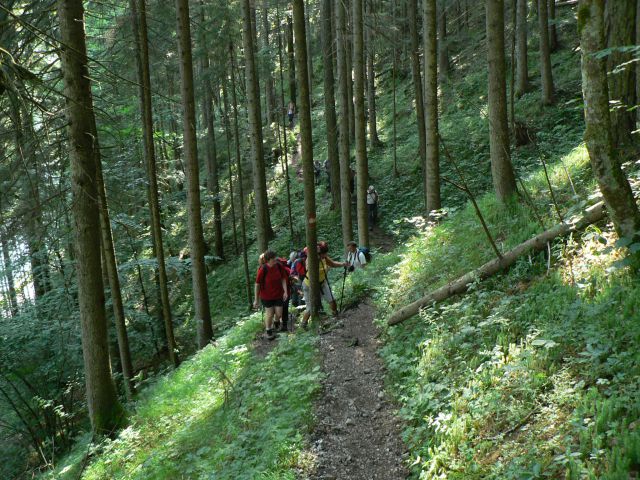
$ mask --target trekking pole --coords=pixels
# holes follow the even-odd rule
[[[340,301],[339,312],[342,313],[342,309],[344,294],[344,290],[347,273],[347,268],[345,265],[344,269],[343,280],[341,292],[341,297]]]

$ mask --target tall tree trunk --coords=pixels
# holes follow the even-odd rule
[[[96,185],[98,196],[98,205],[100,212],[101,242],[112,304],[121,365],[125,388],[128,400],[132,399],[134,391],[132,382],[133,370],[122,297],[121,287],[115,252],[103,175],[96,128],[95,124],[88,126],[92,132],[96,153]]]
[[[608,84],[610,101],[612,105],[611,123],[614,146],[618,148],[633,144],[633,139],[631,133],[634,129],[634,112],[629,110],[637,103],[635,96],[635,71],[636,65],[633,61],[635,53],[629,52],[622,52],[614,49],[607,57]],[[636,8],[636,0],[618,0],[605,2],[605,27],[606,48],[613,48],[633,45],[635,40]]]
[[[310,104],[312,104],[313,84],[313,31],[310,27],[310,23],[311,9],[309,0],[305,0],[305,28],[307,36],[306,40],[307,46],[307,67],[309,82],[309,86]]]
[[[516,17],[517,21],[516,30],[517,55],[516,66],[517,67],[515,92],[517,97],[521,97],[529,89],[528,70],[527,33],[527,8],[528,0],[517,0],[517,12]]]
[[[279,27],[278,38],[278,56],[280,67],[279,71],[280,77],[280,98],[283,108],[281,112],[282,126],[282,133],[284,160],[284,169],[286,189],[287,201],[288,219],[291,242],[294,242],[295,236],[293,220],[290,183],[289,166],[289,148],[286,129],[287,121],[287,113],[284,108],[285,102],[285,93],[283,51],[283,43],[281,31],[282,27],[280,19],[279,1],[276,6],[277,23]]]
[[[210,307],[207,287],[206,270],[204,259],[205,248],[202,227],[199,182],[199,167],[197,150],[196,123],[191,38],[189,8],[189,0],[176,0],[178,43],[179,51],[183,116],[184,155],[186,167],[188,223],[195,321],[197,326],[197,342],[200,349],[208,345],[213,336]]]
[[[213,204],[213,211],[215,255],[223,260],[224,254],[222,223],[221,198],[219,180],[219,166],[215,130],[215,119],[213,83],[209,53],[205,48],[208,44],[206,32],[201,28],[200,42],[205,50],[200,57],[200,68],[202,76],[203,85],[202,108],[205,126],[207,130],[206,141],[206,153],[207,187],[212,196]],[[206,21],[203,0],[200,0],[200,18],[203,25]],[[265,45],[268,49],[268,41]],[[266,75],[270,78],[270,72]]]
[[[419,43],[417,25],[418,18],[417,5],[417,0],[408,0],[408,13],[409,31],[411,46],[411,63],[413,79],[416,109],[419,149],[419,163],[421,170],[424,166],[426,161],[426,137],[422,82],[420,68],[419,47]],[[427,191],[424,192],[425,210],[427,205]]]
[[[51,288],[50,282],[49,261],[47,249],[44,240],[44,228],[42,218],[42,207],[40,199],[39,176],[39,162],[36,156],[36,139],[30,112],[26,111],[22,113],[19,106],[15,110],[15,122],[16,142],[18,153],[18,162],[24,168],[26,180],[23,190],[24,226],[25,237],[29,254],[33,287],[36,303],[38,303]]]
[[[321,18],[322,26],[321,35],[323,55],[325,117],[327,138],[327,154],[329,166],[329,171],[331,187],[332,209],[340,209],[340,169],[338,153],[338,144],[335,103],[333,62],[332,58],[333,40],[331,25],[332,10],[331,5],[332,0],[321,0]]]
[[[168,290],[168,283],[161,225],[160,203],[159,199],[155,147],[153,136],[153,122],[149,60],[149,55],[146,12],[146,0],[130,0],[132,15],[134,38],[138,68],[138,80],[142,121],[145,162],[148,180],[148,192],[151,223],[151,231],[153,239],[155,257],[157,262],[157,281],[161,306],[162,317],[170,362],[177,367],[179,363],[178,351],[174,336],[171,307]]]
[[[104,296],[101,268],[99,211],[97,199],[96,170],[98,152],[92,136],[92,129],[86,127],[95,124],[87,61],[83,2],[79,0],[59,0],[58,7],[61,40],[64,46],[61,55],[68,120],[69,150],[72,173],[71,181],[73,198],[72,207],[75,224],[75,244],[78,293],[87,405],[93,431],[98,435],[112,433],[124,423],[124,411],[118,399],[110,369]]]
[[[348,94],[347,81],[348,71],[346,58],[347,54],[346,47],[346,13],[343,0],[335,0],[334,6],[336,29],[336,44],[338,75],[339,119],[339,152],[340,174],[341,216],[342,236],[344,249],[348,242],[352,240],[353,231],[352,224],[350,178],[350,151],[349,108],[350,100]]]
[[[311,316],[317,315],[316,306],[319,302],[320,298],[319,271],[319,261],[317,251],[315,247],[317,243],[315,188],[311,116],[311,110],[309,100],[309,83],[306,57],[307,53],[304,8],[304,0],[293,0],[293,24],[296,39],[295,50],[300,90],[299,115],[302,153],[301,157],[303,169],[305,218],[306,234],[306,243],[308,247],[308,274],[310,287]]]
[[[394,177],[398,178],[399,174],[397,166],[397,87],[398,53],[397,41],[393,41],[393,48],[392,73],[392,112],[393,120],[392,118],[393,144],[393,167]],[[397,24],[397,3],[396,5],[397,0],[393,0],[392,13],[393,17],[392,24],[394,28]]]
[[[488,100],[490,141],[491,168],[494,187],[498,200],[504,203],[517,191],[515,177],[510,157],[510,150],[507,114],[505,65],[504,22],[504,9],[503,0],[486,0],[486,19],[487,41],[488,71]]]
[[[276,96],[274,82],[272,73],[272,66],[269,35],[270,37],[271,29],[268,14],[268,5],[265,1],[262,11],[263,37],[265,50],[268,58],[266,63],[265,80],[266,103],[265,101],[268,123],[278,122],[279,117],[276,111]]]
[[[554,103],[554,88],[551,63],[549,41],[549,34],[547,10],[547,0],[538,0],[538,13],[540,36],[540,65],[542,92],[542,101],[543,105],[550,105]]]
[[[447,37],[447,30],[446,26],[447,22],[446,9],[444,2],[440,2],[438,19],[437,23],[438,35],[437,33],[438,59],[438,71],[440,78],[444,80],[449,77],[451,66],[449,58],[449,53]],[[425,103],[429,101],[425,97]]]
[[[232,97],[234,120],[234,128],[236,163],[236,167],[238,178],[238,190],[240,209],[240,214],[241,232],[243,256],[243,265],[245,274],[245,278],[248,307],[250,310],[253,302],[250,276],[248,267],[246,223],[245,217],[246,211],[244,201],[244,188],[243,173],[240,149],[239,118],[236,88],[235,67],[235,57],[232,44],[229,44],[229,52],[231,64]],[[223,91],[224,98],[227,99],[226,91]],[[224,107],[228,110],[228,104]]]
[[[592,168],[619,237],[627,237],[638,243],[640,227],[640,214],[628,181],[621,169],[617,150],[614,145],[611,131],[612,127],[609,114],[609,96],[608,92],[606,60],[594,56],[605,48],[604,8],[605,0],[580,0],[578,8],[578,27],[581,45],[582,86],[585,109],[585,122],[586,126],[584,138],[590,158]],[[635,252],[636,261],[640,260],[640,254]]]
[[[293,30],[292,19],[290,15],[287,15],[287,47],[289,70],[289,88],[290,100],[295,106],[297,103],[296,78],[294,46]]]
[[[223,115],[225,133],[227,157],[228,177],[229,202],[231,213],[234,248],[235,256],[239,255],[240,251],[238,245],[237,224],[237,220],[233,182],[232,162],[231,153],[231,130],[229,118],[229,111],[226,87],[226,78],[222,85],[224,111],[220,107],[221,115]]]
[[[6,279],[9,298],[9,305],[11,313],[14,318],[18,313],[18,303],[13,274],[13,267],[10,254],[9,244],[3,234],[0,238],[4,269],[4,275]]]
[[[345,9],[346,33],[345,38],[346,60],[348,76],[347,77],[347,89],[349,101],[348,107],[349,109],[349,125],[350,139],[355,142],[355,119],[353,73],[353,26],[350,18],[351,4],[352,0],[342,0],[345,4]]]
[[[558,49],[559,45],[557,29],[556,20],[556,0],[549,0],[549,8],[548,12],[549,20],[549,43],[550,51],[554,52]]]
[[[243,0],[244,25],[243,30],[243,39],[246,73],[247,105],[250,131],[250,140],[252,155],[252,174],[254,193],[254,202],[256,214],[256,228],[257,244],[259,252],[267,251],[269,240],[271,236],[271,229],[269,216],[263,146],[261,118],[260,92],[255,60],[253,39],[255,35],[252,29],[250,0]]]
[[[356,175],[358,240],[359,244],[368,247],[369,241],[368,207],[366,202],[368,182],[368,163],[366,147],[366,124],[364,108],[364,86],[365,80],[364,57],[364,29],[363,0],[352,0],[353,8],[353,15],[352,19],[353,31],[354,66],[354,97],[355,119]]]
[[[426,160],[425,166],[426,215],[441,208],[439,162],[438,117],[438,73],[437,69],[438,47],[436,32],[436,24],[437,4],[436,0],[423,0],[423,9],[425,22],[424,29],[424,59],[425,69],[424,73],[425,91],[424,103],[425,107]]]
[[[368,122],[369,138],[371,147],[374,148],[382,145],[378,135],[377,126],[377,118],[375,94],[376,94],[375,81],[375,45],[374,47],[375,35],[374,29],[375,23],[375,12],[373,9],[373,3],[366,0],[365,9],[369,5],[367,14],[368,24],[365,31],[366,39],[366,65]]]

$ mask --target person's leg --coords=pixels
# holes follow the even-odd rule
[[[323,282],[321,286],[321,292],[322,296],[329,305],[330,307],[332,316],[336,317],[338,313],[337,308],[337,304],[329,285],[327,282]]]
[[[273,323],[274,311],[274,307],[265,307],[265,326],[267,335],[267,339],[273,336]]]
[[[275,318],[277,319],[277,323],[280,329],[282,329],[283,323],[283,307],[281,306],[276,306],[275,309]],[[286,331],[286,324],[284,324],[284,328]]]
[[[305,311],[303,316],[302,327],[306,329],[311,313],[311,307],[309,287],[303,283],[303,295],[305,303]]]
[[[288,324],[289,314],[288,310],[289,304],[289,299],[287,299],[283,304],[281,315],[281,329],[279,329],[283,332],[287,332],[288,330]]]

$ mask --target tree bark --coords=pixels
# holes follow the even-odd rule
[[[305,0],[305,28],[307,36],[306,40],[307,46],[307,67],[309,83],[309,92],[310,104],[312,104],[313,82],[313,32],[310,27],[310,23],[311,9],[309,0]]]
[[[420,310],[433,304],[447,299],[454,295],[466,292],[471,284],[479,279],[483,280],[491,276],[504,271],[514,264],[521,255],[531,251],[538,251],[544,249],[548,243],[558,237],[582,230],[589,225],[602,219],[605,215],[604,204],[600,202],[588,209],[583,217],[572,223],[562,223],[517,246],[513,249],[503,254],[502,258],[496,258],[486,263],[480,267],[437,289],[413,303],[398,310],[391,315],[388,320],[388,325],[395,325],[419,313]]]
[[[18,313],[18,303],[13,274],[13,267],[10,254],[9,244],[4,235],[0,237],[0,241],[2,250],[4,273],[6,279],[9,298],[9,304],[11,315],[15,317]]]
[[[555,52],[559,46],[556,21],[556,0],[549,0],[548,8],[549,30],[549,48],[551,52]]]
[[[327,138],[327,154],[330,172],[331,193],[332,203],[331,208],[340,210],[340,169],[338,153],[338,145],[335,102],[333,60],[333,39],[331,25],[332,10],[331,5],[331,0],[322,0],[321,7],[321,18],[322,26],[321,35],[323,55],[325,117]]]
[[[413,79],[415,99],[415,106],[416,110],[419,148],[419,164],[421,169],[424,168],[426,160],[426,133],[423,98],[423,89],[420,69],[419,44],[417,25],[418,18],[417,5],[417,0],[408,0],[408,18],[411,49],[411,63]],[[424,195],[425,209],[427,205],[427,193],[425,189]]]
[[[358,240],[358,244],[369,247],[369,239],[368,210],[366,199],[368,183],[368,163],[366,147],[366,124],[364,108],[365,73],[364,66],[364,35],[363,0],[352,0],[353,8],[353,19],[354,79],[355,138],[356,158],[356,176]]]
[[[310,286],[310,292],[311,312],[313,317],[317,313],[316,306],[320,300],[319,269],[319,261],[316,246],[317,242],[315,189],[312,134],[311,113],[309,98],[306,37],[304,6],[304,0],[293,0],[293,24],[296,39],[295,48],[296,65],[298,72],[300,95],[299,116],[302,153],[301,158],[303,169],[304,193],[304,202],[306,222],[306,243],[308,247],[308,274]]]
[[[259,252],[267,251],[269,240],[271,236],[271,229],[269,216],[263,146],[263,140],[261,118],[260,91],[255,59],[253,39],[255,35],[252,29],[250,0],[242,0],[244,17],[243,28],[243,39],[246,75],[247,103],[247,111],[249,119],[251,152],[252,152],[252,176],[254,192],[254,201],[256,216],[256,230],[257,244]]]
[[[439,162],[438,117],[438,70],[437,66],[438,52],[438,45],[436,31],[437,0],[423,0],[424,36],[424,71],[425,93],[424,103],[425,107],[425,171],[426,215],[433,211],[441,208]]]
[[[347,78],[349,72],[347,68],[346,55],[346,14],[343,0],[335,0],[334,8],[335,12],[337,37],[336,42],[338,74],[338,86],[340,115],[339,120],[339,152],[340,174],[341,214],[341,220],[343,245],[346,249],[346,244],[353,239],[351,207],[350,172],[350,155],[349,106],[350,100],[348,95]]]
[[[278,54],[280,67],[279,71],[280,77],[280,98],[283,108],[281,113],[282,125],[282,136],[284,168],[287,202],[287,207],[288,219],[291,242],[294,242],[295,236],[293,220],[290,183],[289,166],[289,148],[286,130],[287,120],[287,113],[285,107],[285,93],[283,51],[283,43],[282,36],[279,31],[278,36]],[[281,27],[280,17],[279,2],[276,7],[277,24]],[[335,119],[335,110],[334,117]]]
[[[345,40],[346,61],[347,69],[347,89],[349,101],[348,105],[349,113],[349,124],[350,140],[355,142],[355,121],[353,73],[353,26],[350,18],[351,12],[351,2],[354,0],[342,0],[345,5],[345,33],[346,31]]]
[[[510,148],[508,130],[506,92],[504,34],[504,15],[503,0],[486,0],[486,17],[489,87],[488,92],[491,168],[494,187],[498,200],[504,204],[517,190],[515,177],[510,157]]]
[[[178,43],[181,83],[181,92],[183,112],[184,155],[186,168],[188,225],[191,263],[195,322],[197,326],[197,341],[199,349],[207,346],[213,337],[213,333],[204,259],[205,249],[202,227],[199,182],[199,167],[197,149],[196,124],[191,37],[188,0],[176,0]]]
[[[624,52],[613,50],[607,57],[607,63],[609,98],[612,109],[611,116],[611,122],[614,147],[619,148],[631,145],[635,142],[631,133],[634,129],[634,112],[629,110],[636,105],[635,90],[635,71],[636,65],[633,61],[635,53],[629,52]],[[635,35],[636,11],[636,0],[618,0],[605,2],[605,24],[606,48],[629,46],[634,44]]]
[[[368,25],[366,28],[366,38],[365,42],[366,48],[366,68],[367,90],[368,123],[369,137],[371,148],[375,148],[381,146],[381,142],[378,135],[377,124],[375,74],[375,34],[374,30],[375,20],[375,14],[372,1],[365,0],[365,8],[367,11]],[[367,9],[367,5],[371,5]]]
[[[239,120],[235,72],[235,57],[232,44],[229,44],[229,52],[231,65],[232,96],[234,119],[234,131],[236,155],[236,167],[238,178],[238,191],[240,207],[240,214],[241,232],[243,256],[243,265],[245,274],[245,278],[248,308],[251,309],[253,301],[249,271],[248,267],[246,223],[245,214],[243,170],[242,166],[240,148]],[[224,98],[227,98],[226,92],[223,91]],[[226,104],[225,108],[229,107]]]
[[[554,86],[553,82],[551,60],[550,56],[549,35],[549,31],[547,9],[547,0],[538,0],[538,12],[540,39],[540,67],[542,91],[542,101],[543,105],[550,105],[554,103]]]
[[[585,141],[594,173],[616,231],[621,238],[625,237],[638,241],[640,226],[640,214],[628,181],[620,166],[618,151],[614,146],[611,131],[612,127],[609,115],[609,100],[605,59],[596,58],[595,54],[605,48],[604,12],[604,0],[580,0],[578,10],[578,28],[581,45],[581,54],[582,86],[585,109]],[[636,260],[640,254],[635,253]]]
[[[393,167],[394,177],[398,178],[399,174],[397,166],[397,86],[398,54],[397,42],[393,42],[393,49],[392,72],[392,114],[393,156]],[[397,3],[396,5],[397,0],[393,0],[392,10],[393,8],[393,19],[392,23],[395,28],[397,24]]]
[[[289,88],[290,100],[295,106],[297,103],[296,78],[294,44],[294,38],[292,20],[291,16],[287,14],[287,48],[289,68]]]
[[[527,30],[527,8],[528,0],[517,0],[517,14],[516,37],[517,41],[516,80],[515,93],[518,98],[528,91],[529,87],[528,71]]]
[[[201,28],[200,41],[204,51],[200,57],[200,68],[202,76],[203,85],[202,108],[205,126],[207,130],[206,141],[206,155],[207,187],[212,196],[213,204],[214,239],[214,249],[216,257],[224,260],[224,251],[222,225],[221,198],[219,180],[219,166],[215,130],[215,121],[214,98],[212,83],[211,64],[209,53],[206,49],[208,44],[206,32]],[[201,22],[205,24],[204,4],[200,0],[200,14]],[[268,49],[268,40],[265,40],[265,45]],[[268,70],[267,75],[270,79],[270,74]]]
[[[159,199],[155,147],[153,136],[153,121],[148,41],[146,13],[146,0],[130,0],[138,73],[138,77],[144,146],[145,162],[148,180],[148,192],[151,223],[151,231],[153,239],[155,257],[157,262],[157,277],[162,316],[169,358],[174,367],[179,365],[178,351],[174,336],[171,307],[168,290],[168,282],[166,268],[161,223],[160,203]]]
[[[228,100],[226,88],[226,77],[222,84],[224,111],[220,107],[221,115],[223,115],[225,133],[227,157],[228,177],[229,203],[231,212],[234,248],[235,256],[239,255],[240,251],[238,245],[237,220],[233,182],[232,162],[231,153],[231,129],[230,125]]]
[[[447,30],[446,26],[447,22],[446,9],[444,2],[440,2],[438,19],[437,23],[438,33],[437,35],[438,39],[437,43],[438,51],[438,70],[440,78],[444,81],[450,74],[451,66],[449,58],[449,53],[447,37]],[[429,102],[428,101],[425,97],[425,102]]]
[[[73,199],[72,208],[75,225],[75,244],[78,294],[87,404],[93,432],[100,435],[112,433],[125,423],[124,411],[118,399],[110,369],[100,251],[100,231],[96,181],[97,150],[91,127],[95,122],[87,61],[83,2],[79,0],[58,0],[58,11],[61,40],[64,46],[61,55],[67,113],[69,120],[69,150],[72,174],[71,179]]]
[[[266,63],[265,82],[266,100],[265,104],[267,113],[268,124],[278,121],[279,117],[276,110],[276,98],[275,87],[272,72],[272,67],[270,43],[269,37],[271,32],[270,24],[268,14],[267,2],[265,2],[262,11],[263,36],[264,46],[268,59]]]

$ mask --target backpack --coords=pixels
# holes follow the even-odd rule
[[[372,258],[372,255],[370,249],[366,247],[358,247],[358,253],[362,253],[364,255],[367,262],[368,263],[370,263]]]
[[[291,267],[291,275],[299,277],[300,281],[304,280],[306,276],[306,257],[298,257],[294,262]]]

